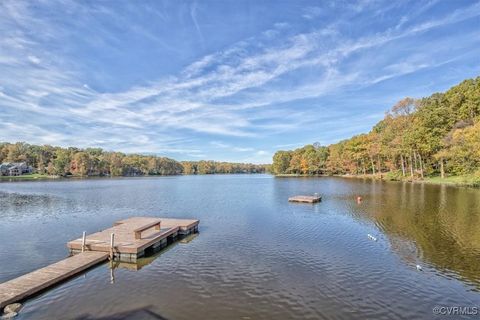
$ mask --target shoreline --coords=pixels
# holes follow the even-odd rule
[[[58,180],[66,180],[89,179],[104,179],[127,178],[136,178],[159,177],[163,177],[186,176],[196,176],[219,175],[249,175],[270,174],[268,173],[214,173],[212,174],[183,174],[161,175],[149,175],[113,176],[108,175],[100,176],[64,176],[54,175],[36,174],[16,176],[0,176],[0,182],[10,182],[33,181]]]
[[[14,181],[20,181],[41,180],[62,179],[62,177],[54,175],[36,174],[27,174],[29,175],[11,176],[0,176],[0,182],[3,181],[13,182]]]
[[[352,179],[366,179],[383,181],[392,182],[406,182],[420,184],[424,184],[445,185],[463,187],[480,188],[480,180],[475,180],[475,176],[451,176],[443,178],[443,179],[438,176],[426,177],[423,179],[415,179],[407,178],[397,179],[389,178],[386,174],[382,175],[375,175],[369,174],[363,175],[351,175],[347,174],[339,175],[319,175],[297,174],[281,174],[273,176],[280,178],[305,178],[334,177],[338,177]]]

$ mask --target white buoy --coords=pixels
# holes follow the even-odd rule
[[[417,271],[422,271],[422,267],[421,266],[417,264],[416,267]]]
[[[374,241],[377,241],[377,238],[370,234],[366,235],[368,236],[368,238]]]

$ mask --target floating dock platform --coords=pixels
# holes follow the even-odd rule
[[[154,252],[183,237],[198,232],[199,220],[185,219],[176,219],[145,217],[134,217],[115,222],[111,228],[71,241],[67,243],[71,256],[61,261],[6,282],[0,285],[0,317],[2,310],[6,305],[23,300],[82,272],[93,266],[109,259],[121,262],[135,262],[149,252]]]
[[[291,197],[287,200],[291,202],[309,203],[313,203],[320,202],[322,198],[321,196],[317,195],[311,196],[303,195],[299,195],[297,196]]]
[[[151,217],[134,217],[116,222],[113,227],[87,236],[84,245],[84,251],[96,251],[109,253],[113,250],[113,260],[117,260],[125,262],[134,262],[145,255],[146,251],[158,249],[162,248],[176,240],[177,236],[186,236],[192,233],[198,232],[198,228],[199,220],[181,219],[153,218]],[[67,246],[72,254],[82,252],[83,239],[81,238],[68,242]],[[114,234],[113,247],[111,245],[111,234]]]

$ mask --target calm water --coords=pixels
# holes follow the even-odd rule
[[[480,306],[480,190],[430,185],[378,182],[356,179],[326,178],[276,178],[266,175],[219,175],[34,182],[0,183],[0,283],[64,258],[67,254],[65,244],[68,240],[111,226],[114,221],[135,215],[200,218],[200,234],[187,243],[175,244],[155,257],[143,260],[139,266],[122,265],[114,269],[115,282],[111,283],[109,265],[104,264],[27,302],[17,319],[114,319],[111,317],[138,319],[433,319],[433,306]],[[289,195],[322,193],[324,201],[315,205],[287,203]],[[359,194],[365,199],[360,205],[354,201]],[[367,233],[379,238],[376,242],[369,239]],[[423,266],[423,271],[416,271],[416,264]]]

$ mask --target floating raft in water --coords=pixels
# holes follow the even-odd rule
[[[3,307],[11,303],[20,301],[82,272],[89,268],[110,258],[114,260],[129,262],[136,262],[137,258],[143,257],[148,249],[155,253],[155,249],[161,249],[179,238],[198,232],[199,220],[185,219],[175,219],[144,217],[133,217],[128,219],[116,222],[111,228],[68,242],[67,246],[72,256],[61,261],[6,282],[0,284],[0,316]]]
[[[313,203],[320,202],[322,198],[318,195],[311,196],[303,195],[297,195],[299,196],[290,197],[288,200],[291,202],[311,203]]]

